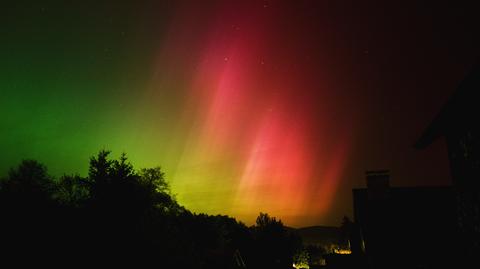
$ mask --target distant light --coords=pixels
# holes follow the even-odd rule
[[[347,255],[351,254],[351,250],[347,249],[334,249],[334,253],[336,254]]]
[[[310,268],[308,264],[296,264],[294,262],[292,266],[297,269],[308,269]]]

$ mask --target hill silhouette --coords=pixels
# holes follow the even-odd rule
[[[306,227],[296,229],[296,231],[301,238],[305,245],[324,245],[339,244],[342,239],[342,232],[339,227],[327,226],[312,226]]]

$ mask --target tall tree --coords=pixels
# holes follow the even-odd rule
[[[18,167],[10,169],[8,176],[2,183],[2,190],[6,193],[11,193],[24,198],[28,198],[28,200],[39,198],[47,199],[53,190],[52,177],[48,174],[46,166],[34,160],[23,160],[18,166]]]
[[[256,220],[256,226],[254,227],[255,240],[258,254],[261,255],[254,258],[257,260],[259,268],[262,267],[274,268],[275,267],[279,268],[288,266],[291,267],[293,254],[297,251],[301,244],[296,236],[287,230],[287,229],[283,224],[281,220],[277,220],[275,217],[271,217],[265,213],[260,213]]]

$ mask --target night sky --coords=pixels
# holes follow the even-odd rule
[[[351,188],[365,186],[364,171],[375,169],[391,169],[391,186],[449,185],[450,179],[445,142],[439,139],[426,150],[414,150],[413,144],[480,56],[480,10],[475,1],[428,2],[388,1],[163,1],[39,1],[11,1],[0,8],[0,171],[2,175],[24,158],[34,158],[46,164],[51,174],[76,173],[86,176],[89,158],[101,149],[111,149],[115,157],[125,150],[135,167],[162,166],[180,204],[197,213],[228,214],[251,225],[260,211],[281,218],[288,226],[339,225],[343,215],[352,215]]]

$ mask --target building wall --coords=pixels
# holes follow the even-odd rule
[[[447,187],[434,187],[430,188],[390,188],[388,197],[384,199],[369,199],[367,188],[354,190],[354,210],[355,220],[365,244],[365,252],[370,268],[413,268],[417,266],[438,267],[455,261],[457,244],[456,213],[454,189]],[[358,252],[361,248],[358,244],[353,249]],[[440,261],[439,256],[445,260]]]
[[[465,254],[467,260],[475,261],[479,264],[477,256],[480,251],[480,138],[480,132],[469,123],[468,128],[451,128],[450,132],[446,135],[453,182],[457,193],[457,198],[456,202],[457,208],[457,221],[460,232],[459,237],[461,242],[459,246]]]

